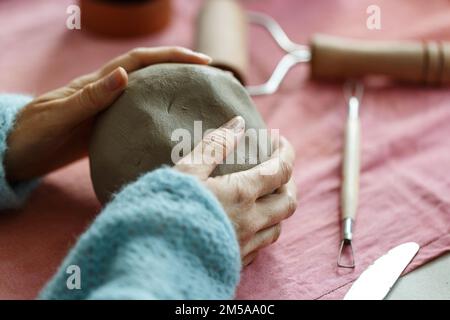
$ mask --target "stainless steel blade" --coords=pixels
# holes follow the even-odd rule
[[[390,250],[386,254],[379,258],[362,273],[352,286],[345,296],[343,300],[383,300],[393,286],[404,270],[415,256],[419,249],[419,245],[413,242],[409,242],[400,245]]]

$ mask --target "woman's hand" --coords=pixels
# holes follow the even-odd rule
[[[297,207],[296,194],[296,189],[292,176],[295,155],[293,149],[287,140],[281,136],[279,145],[269,160],[248,170],[221,176],[209,177],[217,165],[233,150],[244,133],[245,122],[241,117],[236,117],[221,127],[205,137],[201,143],[195,147],[193,151],[182,159],[175,165],[175,169],[198,177],[216,196],[234,225],[240,246],[242,260],[244,265],[249,264],[255,257],[259,249],[269,245],[277,240],[281,231],[281,221],[291,216]]]
[[[97,71],[74,80],[66,86],[45,94],[35,99],[21,111],[17,117],[15,126],[8,138],[8,148],[5,158],[5,165],[7,177],[10,182],[15,182],[40,176],[65,165],[86,155],[92,125],[94,116],[112,104],[127,86],[128,77],[127,73],[152,64],[167,62],[174,62],[207,64],[212,60],[204,55],[181,47],[161,47],[157,48],[138,48],[114,59]]]

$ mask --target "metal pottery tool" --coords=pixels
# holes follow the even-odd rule
[[[419,249],[419,244],[412,242],[408,242],[395,247],[379,258],[362,273],[345,295],[344,300],[380,300],[384,299],[396,282],[404,270],[416,255]]]
[[[260,26],[266,29],[271,35],[280,48],[286,52],[282,59],[280,60],[272,74],[266,83],[260,85],[250,86],[246,87],[250,95],[265,95],[275,93],[290,69],[296,65],[303,62],[306,63],[311,60],[311,53],[308,46],[295,43],[289,39],[289,38],[278,23],[269,16],[261,13],[253,12],[248,12],[247,15],[249,22]]]
[[[348,102],[348,114],[346,123],[342,173],[341,204],[342,226],[342,238],[337,263],[338,267],[354,268],[355,264],[354,254],[352,245],[353,227],[356,217],[358,203],[359,185],[360,161],[360,124],[359,113],[360,103],[363,92],[363,87],[361,83],[357,82],[347,82],[344,87],[344,93]],[[343,263],[344,249],[348,246],[350,250],[351,263],[347,264]]]
[[[374,41],[350,39],[320,34],[313,35],[308,45],[292,42],[277,22],[268,15],[255,12],[246,12],[237,0],[205,0],[197,20],[196,50],[210,55],[213,59],[212,65],[232,72],[243,84],[247,84],[246,77],[248,62],[248,48],[251,44],[248,40],[248,25],[253,24],[263,27],[268,31],[281,49],[286,53],[278,64],[267,82],[260,85],[247,86],[248,92],[252,95],[272,94],[278,89],[288,71],[298,64],[308,63],[311,78],[318,80],[343,80],[359,78],[372,75],[383,76],[393,80],[410,83],[435,85],[442,84],[450,84],[450,43],[438,41]]]
[[[360,78],[369,75],[379,75],[403,82],[436,85],[450,83],[450,43],[446,42],[432,41],[417,42],[411,41],[373,41],[350,39],[320,34],[313,35],[308,46],[292,42],[277,22],[269,16],[261,13],[249,12],[248,16],[249,22],[262,26],[268,31],[279,46],[287,53],[280,61],[267,82],[261,85],[246,87],[251,95],[258,95],[271,94],[275,92],[290,69],[300,63],[309,62],[311,78],[319,80],[340,80]]]

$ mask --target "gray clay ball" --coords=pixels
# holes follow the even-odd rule
[[[173,141],[175,129],[183,129],[191,134],[190,149],[201,140],[201,135],[194,136],[194,121],[202,121],[201,125],[202,131],[217,128],[238,114],[246,121],[246,131],[253,130],[249,137],[243,138],[241,145],[245,147],[245,153],[234,152],[234,164],[220,164],[213,173],[213,176],[226,174],[248,169],[265,160],[270,156],[270,142],[259,135],[260,129],[266,129],[266,125],[253,104],[244,87],[229,73],[213,67],[200,65],[171,63],[150,66],[130,74],[128,87],[112,106],[99,116],[95,124],[89,150],[91,176],[95,192],[100,202],[105,203],[124,185],[133,181],[142,174],[164,165],[174,165],[171,155],[174,147],[180,144],[180,140]],[[256,148],[247,145],[252,138],[256,132]]]

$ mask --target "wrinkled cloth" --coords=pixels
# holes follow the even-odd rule
[[[237,298],[314,299],[341,299],[354,280],[372,261],[396,245],[408,241],[417,241],[422,247],[407,272],[450,250],[450,177],[447,173],[450,163],[450,93],[448,89],[391,86],[383,88],[366,88],[361,109],[362,133],[362,162],[360,203],[354,238],[357,266],[355,270],[340,270],[335,266],[340,239],[339,202],[342,143],[346,107],[341,85],[308,81],[308,66],[302,65],[291,71],[276,94],[265,97],[255,97],[255,102],[269,126],[280,130],[293,144],[298,155],[294,173],[299,191],[299,206],[295,215],[283,224],[283,232],[278,242],[260,253],[254,263],[244,270],[238,291]],[[200,2],[196,0],[174,0],[174,18],[171,27],[156,35],[128,40],[110,40],[89,35],[82,31],[65,30],[66,8],[71,1],[35,1],[7,0],[0,3],[0,46],[5,49],[0,52],[0,87],[2,91],[15,92],[41,93],[62,85],[78,75],[90,72],[106,61],[136,46],[181,45],[192,47],[194,36],[194,19]],[[47,176],[32,196],[26,207],[18,212],[4,213],[0,216],[0,287],[0,298],[33,298],[55,271],[75,239],[94,218],[99,209],[89,178],[88,162],[83,160]],[[299,43],[307,43],[311,35],[317,32],[349,37],[373,39],[450,39],[450,3],[446,0],[423,0],[376,1],[381,10],[381,30],[370,30],[366,28],[367,8],[372,1],[286,0],[242,1],[248,9],[265,12],[277,19],[292,39]],[[252,85],[266,80],[283,54],[266,33],[253,26],[250,31],[251,63],[248,74]]]

